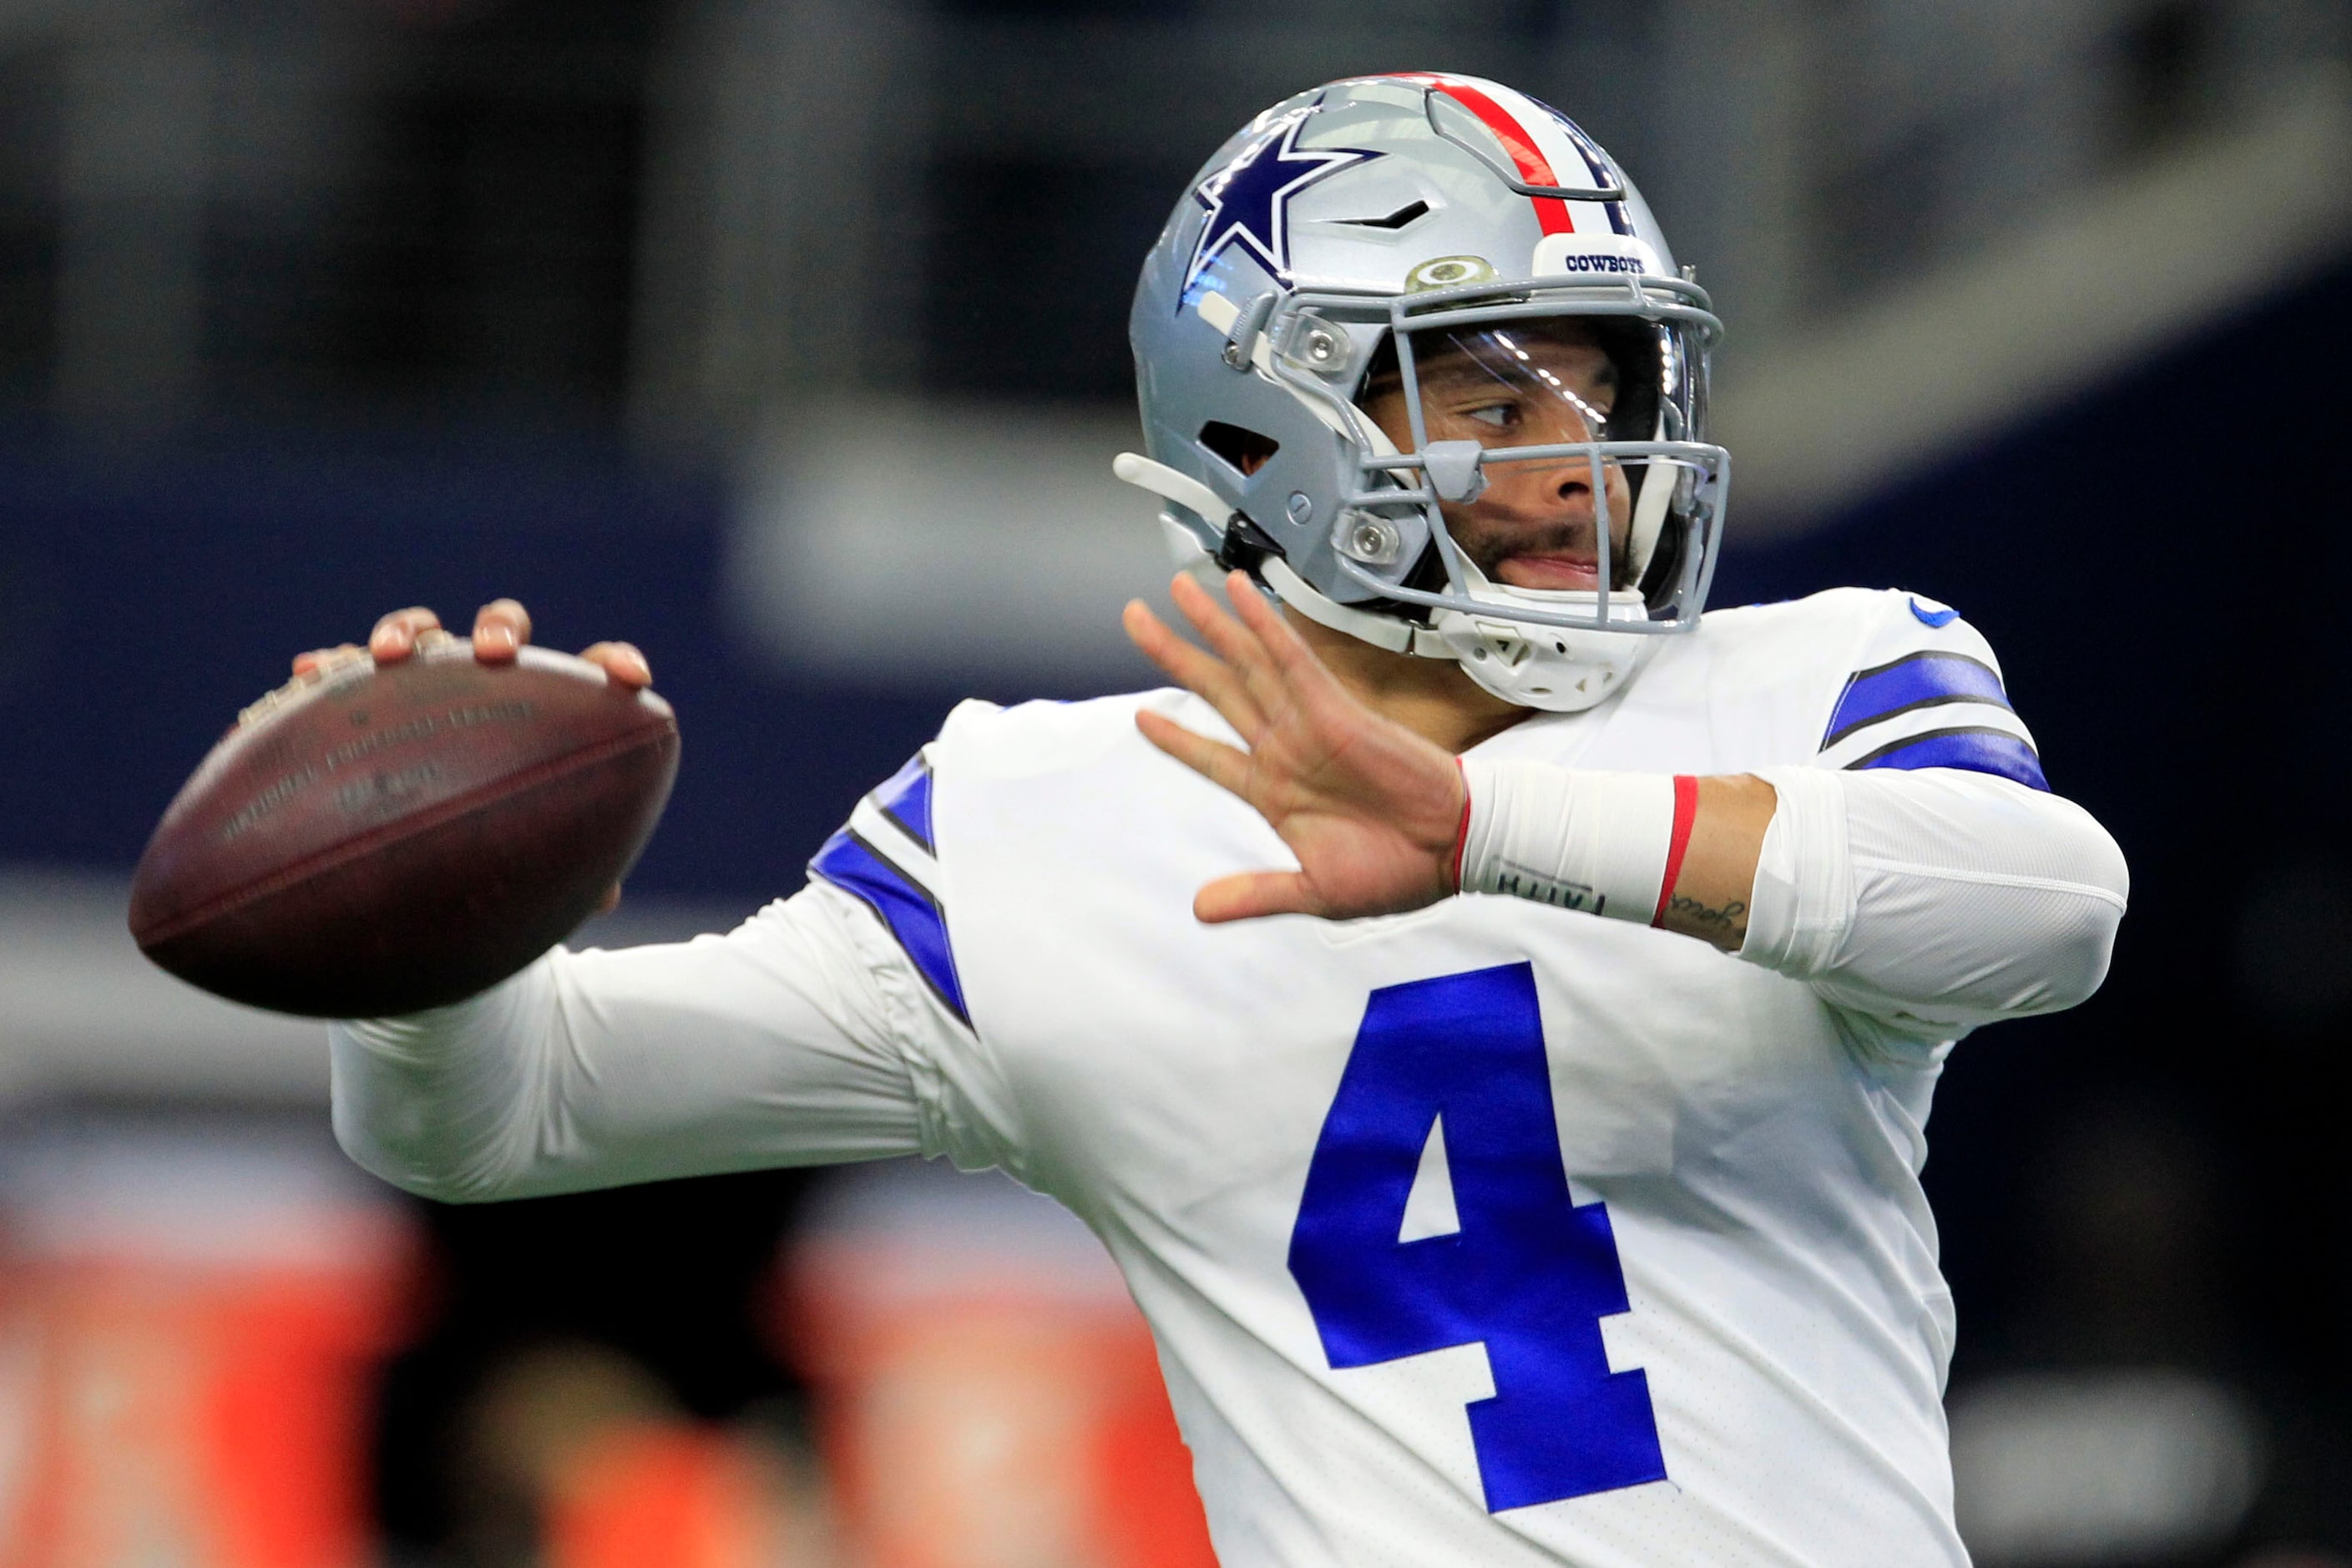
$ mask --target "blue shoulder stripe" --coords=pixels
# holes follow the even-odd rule
[[[1973,658],[1957,653],[1922,651],[1851,675],[1835,706],[1821,746],[1825,749],[1868,724],[1922,708],[1964,701],[1980,701],[2006,709],[2011,707],[1999,676],[1990,667]]]
[[[813,872],[864,900],[875,910],[931,989],[959,1019],[971,1025],[940,907],[920,885],[857,834],[845,827],[828,839],[810,863]]]
[[[2012,731],[1976,725],[1935,731],[1895,741],[1846,765],[1849,771],[1875,768],[1916,769],[1942,767],[1976,771],[2004,777],[2044,793],[2050,789],[2034,749]]]
[[[871,797],[879,810],[928,853],[937,854],[931,826],[931,770],[920,752],[875,791]]]

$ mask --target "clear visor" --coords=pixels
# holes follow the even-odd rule
[[[1633,587],[1643,565],[1633,532],[1635,490],[1646,465],[1605,453],[1602,443],[1651,440],[1656,432],[1660,353],[1657,330],[1635,321],[1560,316],[1434,328],[1411,333],[1391,363],[1376,366],[1358,395],[1358,405],[1402,452],[1422,454],[1428,491],[1440,507],[1450,544],[1490,582],[1525,590],[1580,592]]]
[[[1411,334],[1412,369],[1426,441],[1472,440],[1487,448],[1559,445],[1647,437],[1613,426],[1627,379],[1594,322],[1580,317],[1426,331]],[[1402,364],[1391,384],[1402,405]]]

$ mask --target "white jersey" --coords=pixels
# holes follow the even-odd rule
[[[815,889],[761,917],[772,930],[636,954],[562,954],[456,1016],[338,1031],[338,1125],[354,1153],[387,1176],[453,1196],[494,1195],[798,1159],[919,1151],[1005,1171],[1073,1208],[1109,1247],[1152,1328],[1221,1557],[1229,1567],[1958,1563],[1940,1394],[1954,1325],[1919,1176],[1930,1096],[1950,1039],[1974,1021],[2072,1002],[2097,981],[2052,975],[2072,959],[1987,924],[1969,898],[2057,897],[2119,911],[2121,865],[2068,881],[2031,824],[2089,821],[2050,795],[1983,640],[1943,608],[1906,595],[1846,592],[1722,613],[1662,647],[1625,693],[1584,714],[1538,714],[1482,744],[1479,754],[1615,771],[1777,775],[1789,834],[1804,828],[1786,769],[1935,770],[1961,792],[1910,804],[1941,823],[2015,820],[2031,865],[1954,869],[1922,895],[1905,859],[1860,846],[1842,864],[1843,915],[1822,919],[1795,892],[1767,920],[1759,875],[1760,963],[1678,935],[1500,897],[1458,897],[1408,915],[1339,923],[1293,916],[1206,927],[1191,916],[1193,891],[1220,875],[1296,863],[1250,807],[1155,751],[1134,728],[1139,706],[1229,736],[1209,707],[1181,691],[1003,710],[971,703],[818,854]],[[1942,981],[1906,988],[1861,962],[1874,899],[1911,948],[1943,931]],[[415,1109],[437,1093],[472,1117],[497,1101],[509,1122],[435,1152]],[[667,1031],[707,1054],[636,1066],[630,1039]],[[662,1139],[683,1133],[699,1153],[643,1154]]]

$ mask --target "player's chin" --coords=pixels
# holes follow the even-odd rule
[[[1598,590],[1600,581],[1597,559],[1573,555],[1515,555],[1501,560],[1490,576],[1507,586],[1546,591]]]

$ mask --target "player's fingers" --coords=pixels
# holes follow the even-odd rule
[[[1293,703],[1281,671],[1256,634],[1226,611],[1201,584],[1185,575],[1171,587],[1179,607],[1210,647],[1235,670],[1249,696],[1269,718]],[[1246,576],[1234,573],[1234,578],[1246,586]]]
[[[1246,740],[1254,743],[1265,722],[1261,712],[1230,667],[1180,637],[1139,599],[1128,604],[1122,616],[1125,630],[1140,650],[1175,681],[1207,700]]]
[[[639,649],[630,643],[607,641],[594,644],[581,654],[582,658],[603,667],[611,681],[624,686],[640,689],[650,686],[652,679],[648,661]]]
[[[520,647],[530,640],[532,621],[524,606],[515,599],[503,597],[480,606],[474,622],[472,638],[476,658],[491,663],[509,662],[517,657]]]
[[[1289,679],[1318,685],[1336,682],[1327,668],[1270,600],[1244,574],[1237,572],[1229,574],[1224,587],[1240,622],[1255,636],[1273,664]]]
[[[1245,681],[1249,681],[1254,668],[1262,671],[1269,665],[1264,650],[1253,634],[1217,603],[1208,590],[1188,574],[1180,574],[1171,584],[1171,598],[1192,627],[1219,657],[1234,668]]]
[[[1315,914],[1322,912],[1303,873],[1263,871],[1231,875],[1208,883],[1197,892],[1192,907],[1196,919],[1206,924],[1287,913]]]
[[[296,676],[306,677],[318,673],[329,663],[365,652],[356,645],[346,643],[334,647],[310,650],[296,655],[292,661],[292,671]]]
[[[1339,745],[1347,735],[1381,722],[1359,697],[1342,684],[1268,595],[1243,574],[1231,574],[1225,586],[1238,616],[1264,649],[1272,669],[1266,684],[1278,686],[1326,742]]]
[[[1243,731],[1254,747],[1276,714],[1294,705],[1280,674],[1255,635],[1226,611],[1202,584],[1187,574],[1171,585],[1179,608],[1213,650],[1235,675],[1244,692],[1261,716],[1256,725]]]
[[[1155,746],[1230,792],[1247,800],[1248,754],[1228,745],[1201,735],[1149,709],[1137,710],[1136,719],[1139,730]]]
[[[419,633],[439,628],[441,624],[433,610],[420,606],[413,606],[387,614],[377,622],[369,639],[369,650],[380,665],[404,659],[414,650]]]

